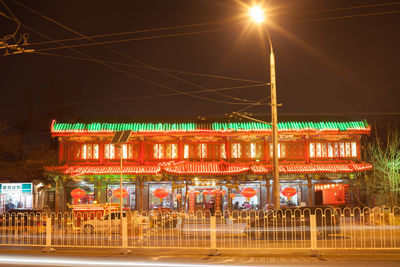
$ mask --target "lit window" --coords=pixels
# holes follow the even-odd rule
[[[207,144],[200,144],[201,158],[207,158]]]
[[[87,145],[85,144],[83,145],[82,146],[82,152],[81,157],[82,159],[86,159],[87,155]]]
[[[310,145],[310,157],[313,158],[315,157],[315,144],[313,143],[308,144]]]
[[[105,152],[104,154],[106,159],[115,159],[115,146],[112,144],[105,144]]]
[[[178,158],[178,145],[176,144],[171,144],[171,151],[172,149],[171,154],[171,158],[175,159]]]
[[[316,143],[316,157],[321,157],[321,143]]]
[[[231,146],[232,153],[230,154],[232,154],[232,158],[241,158],[242,156],[242,154],[241,143],[232,143]]]
[[[257,153],[256,152],[256,143],[251,143],[250,146],[250,154],[251,158],[256,158],[257,154],[256,156]]]
[[[184,146],[184,158],[187,159],[189,158],[189,146],[190,145],[186,144]]]
[[[339,152],[339,156],[341,157],[345,157],[345,146],[343,142],[339,143],[339,148],[340,146]]]
[[[351,153],[350,144],[351,143],[347,142],[345,144],[345,149],[346,157],[351,157]]]
[[[327,155],[327,148],[326,143],[323,143],[321,144],[322,148],[322,157],[325,157],[326,159]]]
[[[357,143],[355,142],[351,142],[351,148],[352,154],[351,152],[352,156],[353,157],[357,157]]]
[[[270,150],[270,158],[273,158],[273,144],[271,143],[269,144]],[[278,152],[277,150],[278,154],[278,158],[281,158],[281,145],[282,144],[278,143],[278,149],[277,147]],[[282,153],[286,155],[286,152],[285,146],[283,147],[285,150],[285,151]]]
[[[122,150],[123,153],[123,159],[127,159],[128,153],[127,144],[123,144],[122,147],[123,152]]]
[[[334,143],[334,157],[339,157],[339,144],[338,143]]]
[[[93,159],[98,159],[99,157],[99,146],[98,144],[94,144],[93,147]]]
[[[134,145],[133,144],[129,144],[128,147],[128,158],[131,159],[133,158],[133,147]]]
[[[226,158],[226,149],[225,144],[221,144],[220,147],[220,157],[222,158]]]
[[[328,144],[328,157],[332,158],[333,156],[333,148],[332,143],[328,143],[327,146]]]

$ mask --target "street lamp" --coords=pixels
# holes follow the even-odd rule
[[[268,40],[270,51],[270,75],[271,97],[271,109],[272,131],[273,155],[273,204],[275,209],[280,209],[280,193],[279,174],[278,151],[278,140],[277,117],[277,112],[276,89],[275,64],[275,59],[271,40],[268,29],[265,23],[263,23],[265,19],[265,12],[260,6],[256,6],[249,9],[249,14],[254,22],[263,26],[268,38]]]

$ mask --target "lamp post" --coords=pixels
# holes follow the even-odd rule
[[[273,204],[275,209],[280,209],[280,193],[279,174],[278,151],[278,140],[277,117],[277,112],[276,89],[275,62],[275,57],[273,52],[273,48],[269,32],[265,24],[263,23],[265,19],[264,12],[262,8],[258,6],[250,8],[250,16],[257,24],[261,24],[264,28],[267,35],[270,51],[270,75],[271,97],[271,110],[272,132],[273,156]]]

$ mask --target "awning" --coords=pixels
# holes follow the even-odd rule
[[[98,174],[120,174],[121,170],[119,166],[72,166],[70,167],[54,167],[46,168],[50,171],[56,171],[73,176],[83,175]],[[156,175],[160,174],[161,170],[160,166],[148,166],[144,165],[144,166],[139,165],[137,166],[123,166],[122,170],[123,174],[142,175]]]
[[[184,162],[169,166],[163,168],[166,173],[178,175],[232,175],[237,174],[244,173],[250,170],[250,167],[246,166],[237,165],[231,164],[224,162]]]
[[[165,171],[166,174],[179,175],[235,175],[244,173],[253,174],[272,174],[273,169],[272,165],[255,165],[251,166],[222,162],[189,162],[185,161],[176,163],[161,163],[157,166],[153,165],[137,165],[123,166],[123,174],[140,175],[158,175]],[[326,164],[281,164],[278,171],[282,174],[296,174],[351,173],[364,171],[372,169],[372,165],[367,163]],[[46,169],[51,172],[56,172],[73,176],[96,174],[120,174],[120,166],[70,166],[68,167],[62,166],[60,167],[47,167]]]
[[[346,173],[359,172],[372,169],[372,164],[362,163],[359,164],[355,163],[351,163],[349,164],[304,164],[282,165],[279,166],[279,172],[285,174],[298,174],[303,173],[301,174],[324,173]],[[273,169],[272,165],[256,165],[251,167],[251,171],[256,174],[267,174],[272,173],[272,169]]]

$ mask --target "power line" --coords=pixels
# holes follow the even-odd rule
[[[102,61],[96,58],[90,56],[73,48],[68,48],[71,50],[93,61],[101,64],[114,70],[124,74],[132,78],[135,78],[146,82],[154,85],[171,91],[178,92],[184,94],[203,100],[211,102],[222,103],[226,104],[239,105],[243,105],[244,103],[231,102],[215,99],[193,95],[190,93],[181,91],[167,86],[150,80],[144,78],[134,74],[129,73]],[[36,30],[29,26],[22,23],[21,24],[22,26],[34,32],[47,39],[56,41],[52,38]],[[61,46],[66,46],[62,43],[57,41]],[[7,16],[8,19],[15,20],[12,18]]]
[[[217,32],[222,31],[224,30],[222,29],[215,29],[213,30],[207,30],[192,32],[181,33],[169,34],[153,36],[139,37],[127,39],[104,41],[100,42],[96,41],[96,43],[90,43],[76,44],[68,45],[64,47],[53,47],[38,49],[35,51],[50,51],[63,49],[70,48],[84,47],[102,45],[107,44],[120,43],[127,42],[144,40],[157,39],[171,37],[176,37],[183,36],[200,34]],[[29,44],[30,47],[33,44]]]
[[[158,31],[163,31],[175,29],[190,28],[202,26],[206,26],[227,23],[233,20],[229,19],[225,20],[210,22],[192,24],[180,25],[173,26],[148,29],[131,31],[115,33],[103,34],[90,36],[88,37],[94,39],[99,38],[110,37],[115,36],[133,34],[140,33],[144,33]],[[85,39],[87,38],[82,37],[78,37],[76,38],[70,38],[58,40],[58,41],[63,42],[76,41]],[[44,41],[42,42],[32,43],[29,45],[40,45],[54,43],[57,41]]]
[[[313,22],[326,21],[342,19],[354,18],[358,17],[375,16],[389,14],[395,14],[400,13],[400,10],[395,10],[397,11],[386,11],[369,13],[359,14],[350,15],[342,16],[331,17],[325,18],[321,18],[304,20],[292,21],[292,22],[296,23],[309,22]]]
[[[249,103],[250,101],[246,99],[243,99],[217,92],[209,91],[209,89],[205,87],[196,84],[169,73],[145,63],[133,57],[123,53],[117,50],[106,45],[100,43],[93,39],[74,30],[69,27],[46,16],[22,4],[15,0],[12,0],[13,2],[39,16],[73,33],[107,49],[111,51],[132,61],[142,64],[148,68],[163,74],[169,77],[192,86],[199,88],[218,95],[235,100],[236,101],[241,101]],[[140,79],[154,84],[154,82],[143,78]],[[218,102],[222,103],[228,103],[225,101],[221,102],[219,99]],[[193,97],[199,98],[199,96],[194,95]],[[238,103],[234,102],[236,104],[241,104],[243,103]],[[218,101],[214,99],[213,101],[217,102]],[[166,88],[168,87],[163,87]]]
[[[395,5],[400,5],[400,2],[390,2],[386,3],[383,3],[366,5],[354,6],[338,8],[326,9],[317,10],[300,12],[294,14],[307,14],[322,13],[339,11],[356,9],[360,9],[374,7],[388,6]]]
[[[239,78],[230,77],[218,75],[205,74],[190,72],[178,70],[156,67],[159,69],[169,72],[177,73],[196,76],[211,78],[215,78],[229,80],[246,82],[257,83],[263,83],[263,81],[252,80]],[[75,57],[71,56],[57,54],[42,52],[35,51],[31,53],[33,53],[41,55],[51,56],[65,58],[75,60],[92,62],[92,60],[79,57]],[[103,60],[105,62],[110,64],[123,66],[137,68],[148,69],[144,66],[141,66],[127,63],[123,63],[111,61],[107,61]]]
[[[145,99],[163,97],[176,96],[180,95],[184,95],[184,93],[164,93],[166,94],[149,95],[145,96],[129,97],[110,99],[79,102],[66,103],[62,106],[72,106],[90,104],[101,104],[115,102],[128,101],[132,100]],[[248,85],[229,87],[220,88],[214,89],[209,89],[215,91],[222,91],[240,89],[248,88],[265,86],[265,84],[251,84],[253,85]],[[7,111],[22,110],[34,108],[42,108],[57,107],[60,105],[50,104],[49,105],[45,105],[25,107],[17,107],[5,109],[0,109],[0,112]],[[195,91],[189,92],[193,94],[205,93],[205,90],[199,90]],[[260,103],[256,105],[261,105]]]

